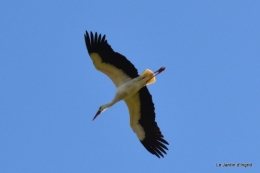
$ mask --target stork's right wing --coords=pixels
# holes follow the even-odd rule
[[[126,103],[128,107],[130,115],[130,125],[145,148],[151,153],[155,155],[159,158],[165,156],[162,154],[166,154],[166,150],[168,150],[169,149],[165,146],[170,144],[163,138],[164,138],[155,120],[155,118],[154,105],[152,101],[152,97],[149,92],[147,88],[148,87],[143,87],[138,93],[131,97],[125,100]]]

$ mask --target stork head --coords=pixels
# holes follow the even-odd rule
[[[97,116],[108,108],[108,105],[107,104],[105,105],[100,106],[96,114],[92,120],[93,121]]]

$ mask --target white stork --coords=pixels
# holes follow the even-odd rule
[[[88,52],[91,58],[96,69],[104,73],[112,80],[116,87],[116,93],[114,99],[110,103],[102,105],[94,117],[93,120],[102,112],[106,109],[112,106],[120,100],[124,100],[129,109],[130,117],[130,125],[133,130],[136,134],[138,138],[145,148],[151,153],[157,156],[158,158],[163,157],[166,153],[168,142],[164,139],[162,134],[155,120],[154,103],[153,105],[152,97],[147,89],[146,85],[151,84],[155,82],[155,76],[165,70],[164,66],[154,73],[151,70],[147,69],[139,76],[137,70],[131,62],[127,60],[124,56],[116,52],[114,52],[110,45],[107,42],[105,35],[94,33],[96,34],[86,32],[85,37],[85,41]]]

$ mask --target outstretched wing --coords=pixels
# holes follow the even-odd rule
[[[97,31],[94,35],[91,31],[90,34],[86,31],[85,38],[86,47],[96,69],[104,73],[105,74],[112,80],[116,87],[117,87],[133,78],[138,77],[138,73],[137,70],[132,63],[128,60],[122,55],[116,52],[114,52],[110,45],[107,42],[106,37],[105,35],[97,34]]]
[[[151,153],[155,155],[159,158],[165,156],[162,154],[166,154],[166,150],[168,150],[169,149],[165,146],[170,144],[165,140],[155,120],[155,118],[154,105],[152,101],[152,97],[149,92],[147,88],[148,87],[143,87],[138,93],[131,97],[125,100],[126,103],[128,107],[130,115],[130,125],[145,148]]]

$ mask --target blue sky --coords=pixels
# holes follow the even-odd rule
[[[2,0],[0,4],[1,8],[0,25],[1,30],[0,41],[1,47],[0,58],[0,173],[70,173],[89,172],[93,173],[108,172],[120,173],[159,172],[169,173],[176,172],[259,172],[260,142],[259,138],[260,110],[260,48],[260,1],[229,0],[209,1],[139,1],[135,0],[126,2],[97,0],[93,1],[32,1]],[[159,75],[155,84],[149,86],[156,109],[156,120],[166,139],[170,143],[168,153],[165,158],[159,159],[146,151],[130,128],[128,111],[124,101],[120,102],[102,113],[95,121],[91,121],[99,106],[112,100],[116,89],[109,78],[95,69],[85,47],[84,36],[85,30],[106,34],[108,41],[114,50],[124,55],[133,63],[140,73],[145,69],[156,70],[162,66],[166,66],[166,71]],[[216,167],[216,163],[253,163],[253,168],[230,168]]]

